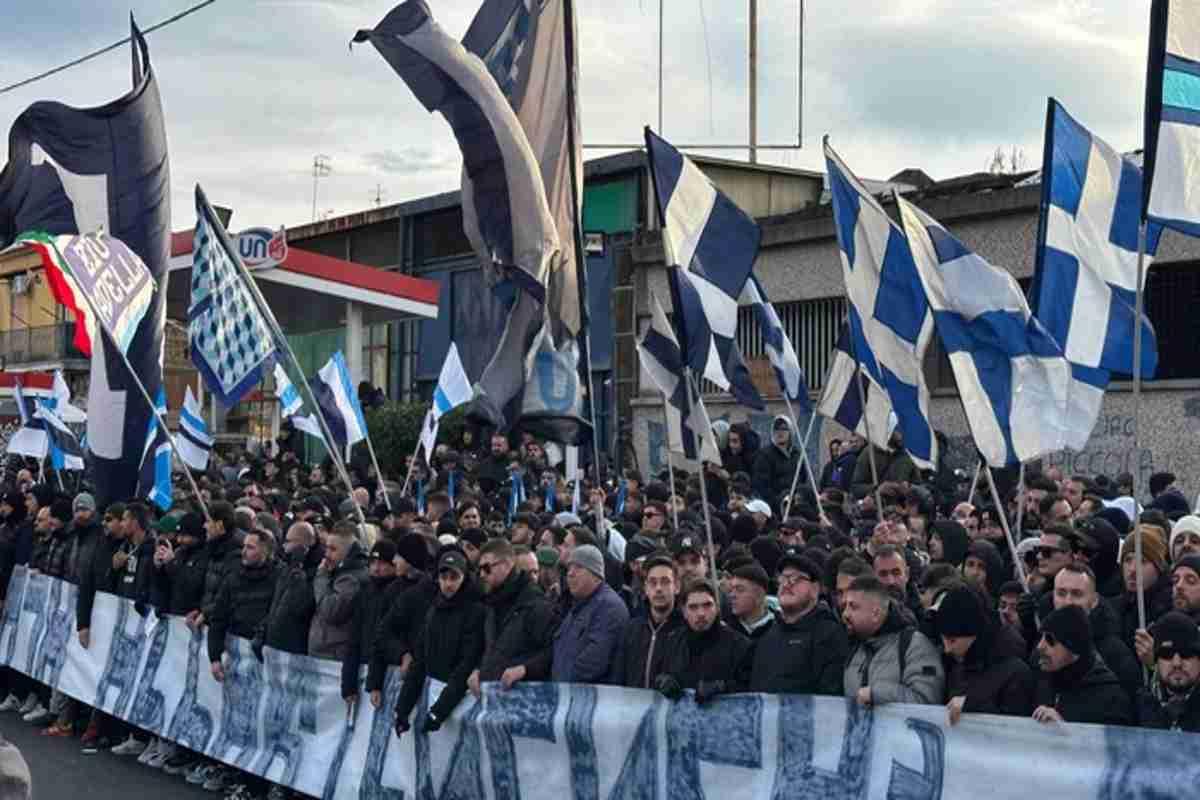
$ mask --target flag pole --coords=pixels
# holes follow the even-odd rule
[[[418,440],[408,467],[405,480],[401,492],[401,496],[404,496],[407,492],[415,466],[415,464],[419,456],[421,444],[419,436]]]
[[[383,497],[388,512],[392,512],[392,504],[384,483],[383,475],[378,462],[371,438],[368,431],[364,431],[365,436],[369,453],[376,473],[379,490]]]
[[[1145,257],[1147,224],[1144,218],[1140,222],[1138,232],[1138,246],[1135,291],[1135,310],[1133,342],[1133,424],[1134,458],[1138,459],[1140,452],[1140,404],[1141,388],[1142,320],[1144,312],[1144,300],[1143,282],[1145,271]],[[1145,590],[1142,564],[1143,540],[1137,512],[1141,473],[1139,460],[1132,471],[1133,479],[1135,558],[1138,565],[1136,575],[1138,626],[1141,630],[1146,628]]]
[[[677,533],[679,528],[678,519],[678,513],[672,498],[676,490],[672,459],[671,455],[670,438],[668,433],[666,451],[666,457],[671,487],[671,494],[668,499],[671,510],[673,521],[673,527]],[[662,392],[663,402],[664,422],[669,432],[669,406],[666,394]],[[703,484],[704,480],[703,470],[702,469],[700,477]]]
[[[883,522],[881,498],[879,490],[879,482],[875,455],[874,451],[875,447],[871,433],[870,420],[866,402],[865,393],[862,386],[862,363],[856,360],[856,372],[854,379],[859,397],[862,410],[862,419],[867,440],[866,444],[872,476],[873,490],[878,521]]]
[[[820,506],[820,492],[815,480],[813,465],[808,458],[807,449],[815,423],[817,415],[815,408],[811,413],[808,425],[803,440],[800,444],[800,458],[791,485],[784,514],[785,519],[789,516],[793,497],[795,493],[801,469],[807,468],[810,485],[813,490],[814,496],[820,518],[825,521],[825,515]],[[788,414],[792,419],[798,433],[798,419],[794,414],[790,399],[784,390],[784,398],[788,410]]]
[[[968,498],[966,502],[970,505],[973,505],[974,498],[977,488],[982,466],[982,458],[977,463],[969,492]],[[1022,470],[1024,465],[1022,463]]]
[[[1003,511],[991,468],[988,465],[985,469],[990,492],[997,509],[997,515],[1000,520],[1014,561],[1014,565],[1025,592],[1029,591],[1027,583],[1027,576],[1018,554],[1007,516]]]
[[[701,474],[700,479],[701,496],[703,509],[707,541],[708,560],[712,579],[716,580],[717,576],[714,547],[712,538],[711,519],[706,486],[703,474]],[[689,408],[700,401],[698,388],[693,385],[691,367],[684,365],[684,376],[689,397]],[[697,441],[697,455],[702,456],[703,450],[701,442]],[[712,430],[707,430],[703,435],[712,436]],[[695,396],[691,395],[695,389]]]
[[[1019,467],[1016,524],[1016,537],[1023,537],[1023,520],[1026,491],[1025,478],[1025,463],[1021,462]]]

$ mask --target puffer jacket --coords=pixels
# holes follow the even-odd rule
[[[359,679],[362,667],[367,661],[379,622],[386,609],[385,604],[389,596],[389,590],[395,581],[395,577],[376,578],[370,576],[357,597],[352,625],[353,633],[345,656],[342,661],[341,685],[343,698],[357,697],[359,693]]]
[[[105,535],[103,528],[99,523],[92,521],[81,525],[72,524],[70,528],[71,538],[71,548],[67,580],[78,585],[82,582],[83,573],[91,562],[93,554],[100,541]]]
[[[752,692],[841,695],[843,687],[843,673],[849,649],[846,629],[826,604],[818,603],[811,611],[792,625],[779,618],[755,644],[749,687]]]
[[[92,611],[96,592],[112,592],[114,588],[114,575],[112,567],[112,558],[122,545],[122,541],[103,532],[92,549],[88,560],[81,562],[79,574],[79,587],[76,606],[76,630],[90,629]]]
[[[277,575],[277,566],[269,561],[263,564],[252,566],[241,565],[236,572],[229,574],[223,582],[213,607],[213,616],[209,617],[209,624],[207,644],[210,662],[219,660],[225,648],[226,635],[232,635],[247,638],[253,637],[257,628],[268,613],[272,599]]]
[[[46,534],[35,547],[34,553],[31,562],[32,567],[51,577],[62,578],[67,576],[72,545],[71,538],[65,526]]]
[[[769,441],[756,456],[753,463],[752,484],[754,493],[773,507],[778,505],[790,489],[799,461],[799,449],[796,444],[796,435],[792,430],[791,441],[786,452]],[[807,485],[806,475],[802,473],[798,485]],[[786,417],[778,416],[774,419],[787,421]]]
[[[280,560],[270,611],[258,629],[255,636],[256,642],[286,652],[298,654],[308,654],[309,631],[316,606],[313,585],[318,564],[311,564],[306,555],[296,560],[290,559]]]
[[[308,654],[312,657],[342,660],[345,656],[353,633],[353,617],[357,597],[367,580],[368,558],[356,542],[340,565],[330,572],[318,571],[313,581],[313,592],[316,605],[309,631]]]
[[[405,677],[396,708],[397,718],[408,719],[428,676],[446,683],[429,711],[440,720],[445,720],[466,694],[468,677],[479,664],[484,651],[486,610],[472,581],[468,577],[453,597],[447,598],[439,592],[433,603],[414,652],[413,662]]]
[[[701,681],[725,681],[725,692],[736,692],[744,690],[748,684],[754,645],[751,640],[725,624],[718,618],[708,630],[698,633],[685,626],[674,631],[667,640],[660,674],[673,677],[683,689],[696,689]]]
[[[212,612],[223,582],[227,574],[237,573],[241,566],[242,535],[237,530],[226,534],[218,539],[208,540],[205,545],[208,550],[208,556],[203,599],[201,608],[206,619],[211,619]]]
[[[405,655],[411,654],[421,634],[428,611],[438,590],[438,584],[425,573],[417,570],[410,570],[405,576],[397,578],[387,590],[383,614],[371,646],[367,682],[367,691],[382,690],[387,667],[400,665]]]
[[[895,703],[940,704],[944,701],[945,676],[940,653],[931,641],[913,627],[893,604],[889,604],[889,611],[879,631],[872,638],[854,644],[844,672],[844,696],[854,698],[861,687],[871,686],[873,704]],[[902,675],[899,652],[902,633],[907,628],[912,630],[904,636],[909,639]]]
[[[1117,677],[1131,698],[1136,698],[1143,685],[1143,677],[1142,668],[1132,649],[1121,640],[1119,633],[1119,623],[1115,614],[1107,602],[1101,599],[1095,608],[1090,611],[1089,615],[1094,647],[1105,663]]]
[[[479,667],[481,681],[498,681],[506,669],[520,665],[526,667],[526,681],[546,680],[549,676],[553,639],[559,620],[555,607],[531,580],[528,574],[514,569],[506,580],[497,590],[483,597],[487,612],[485,627],[485,651]]]

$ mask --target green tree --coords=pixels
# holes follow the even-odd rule
[[[369,432],[381,467],[385,474],[394,479],[403,480],[405,472],[405,459],[414,452],[428,408],[426,403],[389,403],[383,406],[371,409],[365,415]],[[459,441],[466,422],[465,407],[460,406],[440,418],[438,440],[442,442]]]

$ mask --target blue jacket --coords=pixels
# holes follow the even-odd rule
[[[603,683],[609,675],[618,646],[629,618],[628,610],[618,594],[604,582],[586,601],[575,603],[555,634],[553,650],[552,680],[556,682]]]

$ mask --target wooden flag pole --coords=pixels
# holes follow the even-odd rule
[[[811,414],[803,440],[799,443],[800,455],[783,512],[785,519],[789,516],[801,469],[807,468],[810,484],[813,491],[818,512],[823,524],[829,524],[820,503],[820,492],[815,479],[813,466],[807,455],[807,448],[814,427],[817,414],[814,408]],[[795,430],[798,434],[798,419],[795,415],[790,401],[785,392],[784,397],[789,416],[793,421]]]
[[[1137,513],[1140,484],[1140,407],[1141,385],[1142,319],[1144,311],[1144,299],[1143,283],[1145,266],[1144,262],[1146,245],[1147,224],[1144,218],[1139,225],[1137,262],[1135,289],[1135,306],[1132,373],[1133,381],[1133,436],[1134,444],[1133,493],[1135,516],[1134,520],[1135,556],[1137,563],[1136,579],[1138,624],[1139,629],[1146,629],[1145,589],[1142,565],[1143,547],[1142,532]]]
[[[392,504],[385,485],[382,472],[380,468],[369,432],[364,430],[365,437],[367,444],[369,454],[376,473],[379,490],[383,497],[387,509],[389,513],[392,511]]]

